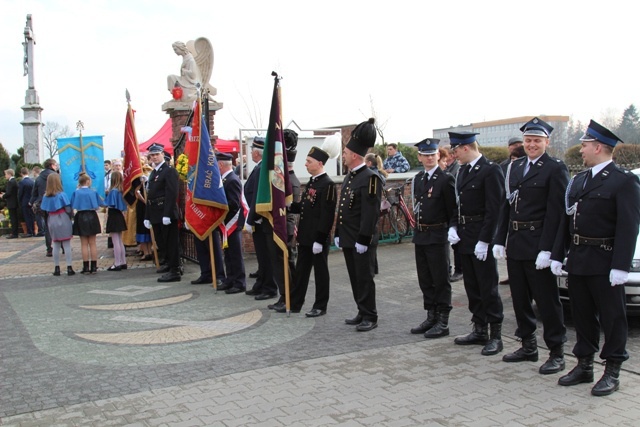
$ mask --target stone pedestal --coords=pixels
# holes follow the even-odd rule
[[[170,101],[162,105],[162,110],[169,114],[172,120],[172,136],[171,141],[174,148],[174,161],[184,150],[184,146],[176,147],[177,144],[182,134],[181,128],[185,126],[192,107],[192,102]],[[210,137],[212,141],[216,138],[214,131],[214,117],[216,111],[222,109],[223,104],[209,99],[209,109],[208,128]]]
[[[24,119],[21,123],[23,127],[23,135],[24,157],[25,163],[33,164],[37,163],[42,164],[43,160],[42,143],[42,130],[41,111],[44,109],[39,105],[39,101],[37,93],[35,89],[27,89],[25,99],[25,104],[21,107],[24,112]]]

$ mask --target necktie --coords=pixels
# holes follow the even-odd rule
[[[587,187],[589,182],[592,178],[592,171],[590,168],[586,175],[583,187],[584,190]]]
[[[469,164],[463,169],[462,174],[462,180],[464,180],[468,175],[471,170],[471,164]]]
[[[530,171],[531,167],[533,167],[534,163],[530,161],[526,165],[524,173],[523,177],[524,176]]]

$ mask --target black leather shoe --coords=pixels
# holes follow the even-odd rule
[[[224,291],[228,290],[232,288],[232,285],[229,284],[219,283],[216,288],[216,290],[220,291]]]
[[[225,294],[233,294],[245,292],[246,291],[242,288],[233,287],[226,290],[225,289]]]
[[[277,295],[274,293],[262,293],[256,296],[255,295],[255,300],[265,300],[275,298]]]
[[[456,282],[462,279],[463,278],[463,274],[461,273],[453,273],[450,278],[450,282]]]
[[[309,311],[310,312],[305,313],[305,316],[310,318],[317,317],[327,314],[325,310],[315,309],[315,308]]]
[[[179,273],[175,272],[168,272],[156,280],[161,283],[172,282],[177,282],[181,281],[181,277]]]
[[[345,323],[348,325],[359,325],[362,321],[362,317],[361,315],[357,315],[357,316],[351,319],[345,319]]]
[[[565,361],[563,356],[551,355],[547,361],[539,368],[539,374],[545,375],[557,373],[565,369]]]
[[[286,306],[287,305],[283,304],[275,307],[274,306],[274,311],[278,313],[286,313]],[[290,313],[300,313],[300,309],[290,309]]]
[[[534,362],[538,361],[539,356],[537,349],[533,352],[529,353],[523,348],[520,348],[509,354],[504,355],[502,360],[505,362],[517,362],[530,361]]]
[[[271,310],[275,310],[277,308],[284,308],[285,306],[285,302],[282,300],[280,300],[276,302],[277,303],[267,305],[269,306],[266,307]]]
[[[423,334],[435,326],[437,322],[434,311],[428,311],[427,318],[422,323],[415,327],[409,331],[413,334]]]
[[[251,290],[246,290],[245,293],[246,295],[253,296],[261,295],[262,293],[261,291],[253,289],[249,289]]]
[[[213,280],[205,278],[204,279],[201,275],[198,279],[194,280],[191,281],[191,284],[194,285],[207,284],[211,284]]]
[[[165,266],[161,266],[158,270],[157,268],[156,273],[160,274],[164,273],[168,273],[170,271],[170,267],[167,265],[163,265]]]
[[[593,372],[593,354],[590,357],[578,358],[578,364],[567,374],[559,378],[558,384],[562,386],[571,386],[583,383],[590,383],[594,381]]]
[[[364,320],[359,324],[357,325],[356,330],[360,332],[367,331],[374,329],[378,326],[377,322],[367,321],[369,320]]]
[[[256,273],[251,273],[249,274],[249,278],[257,278],[258,276],[258,272],[254,272]]]
[[[122,264],[119,266],[121,270],[127,270],[127,264]]]
[[[121,271],[121,267],[119,266],[113,265],[108,268],[107,267],[107,271]]]
[[[595,384],[590,393],[595,396],[606,396],[611,394],[619,389],[619,375],[622,362],[607,360],[604,373],[600,380]]]

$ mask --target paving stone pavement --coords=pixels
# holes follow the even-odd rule
[[[356,313],[341,252],[335,250],[329,256],[332,278],[331,298],[327,315],[312,320],[301,314],[281,315],[265,308],[270,301],[257,301],[243,294],[227,295],[206,285],[194,286],[188,283],[199,275],[197,265],[188,262],[182,283],[158,284],[154,265],[128,258],[130,269],[120,272],[101,271],[93,276],[52,277],[52,258],[45,258],[42,239],[0,240],[0,425],[23,426],[239,426],[324,426],[467,426],[524,425],[529,426],[638,425],[640,403],[639,320],[630,318],[629,361],[623,365],[620,391],[602,399],[590,396],[590,384],[567,387],[556,386],[558,375],[542,376],[536,373],[548,350],[541,348],[541,360],[536,363],[505,364],[501,355],[481,357],[479,346],[455,346],[452,338],[470,331],[470,317],[462,282],[455,282],[450,337],[429,341],[408,331],[425,317],[416,278],[412,243],[380,245],[378,255],[381,273],[376,277],[379,327],[371,332],[358,333],[343,321]],[[504,340],[506,353],[520,346],[512,336],[516,328],[507,285],[499,287],[505,307]],[[113,261],[104,236],[99,236],[100,268],[107,268]],[[575,341],[575,334],[568,314],[568,351]],[[314,290],[312,281],[303,312],[311,306]],[[247,272],[255,270],[255,257],[246,256]],[[80,259],[78,242],[74,242],[74,259]],[[576,363],[574,357],[567,356],[568,370]],[[603,366],[597,365],[595,375],[599,377]],[[503,261],[498,268],[505,274]]]

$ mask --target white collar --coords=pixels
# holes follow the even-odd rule
[[[602,170],[610,163],[613,161],[611,159],[604,162],[600,163],[596,165],[591,168],[591,177],[593,177],[599,173]]]

